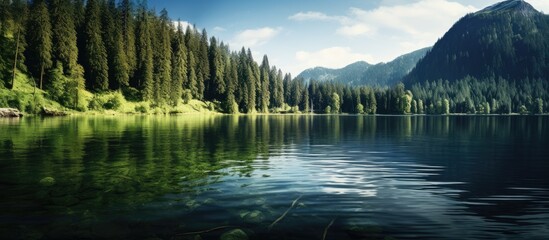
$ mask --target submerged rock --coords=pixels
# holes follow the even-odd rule
[[[52,177],[46,177],[42,179],[39,182],[41,186],[48,187],[55,185],[55,179]]]
[[[247,240],[249,239],[247,235],[243,230],[239,229],[233,229],[235,230],[228,231],[221,235],[220,240]]]
[[[242,212],[239,214],[242,219],[246,222],[251,223],[258,223],[262,222],[265,218],[263,213],[262,212],[258,210],[253,210],[255,211],[248,211]]]

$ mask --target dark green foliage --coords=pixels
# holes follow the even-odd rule
[[[0,14],[3,14],[0,18],[0,87],[4,86],[10,89],[13,89],[17,68],[24,72],[26,71],[25,58],[24,54],[26,46],[26,36],[27,19],[29,14],[28,9],[27,2],[23,0],[14,0],[9,5],[9,1],[0,1]],[[12,38],[8,37],[9,32],[14,36]],[[12,15],[11,13],[18,13]]]
[[[416,67],[404,80],[408,87],[426,80],[431,81],[441,79],[446,79],[452,82],[470,76],[480,79],[495,78],[503,78],[511,80],[546,78],[549,70],[549,46],[547,42],[549,38],[549,16],[531,9],[528,15],[519,10],[503,11],[482,11],[465,16],[460,20],[440,39],[426,56],[418,62]]]
[[[50,16],[45,1],[41,0],[37,0],[32,3],[27,29],[27,42],[29,46],[26,50],[26,58],[27,64],[26,64],[34,77],[39,79],[38,85],[42,90],[44,75],[52,65],[52,49],[53,51],[52,34]]]
[[[268,112],[270,100],[270,94],[271,94],[270,90],[274,88],[269,85],[272,83],[270,79],[270,70],[269,61],[267,55],[264,55],[262,62],[260,66],[260,81],[259,79],[260,89],[259,94],[260,106],[261,112],[265,112],[264,113]],[[274,86],[274,82],[273,80],[273,84]]]
[[[150,15],[146,10],[145,6],[141,6],[138,13],[137,28],[136,32],[137,40],[136,50],[137,54],[137,67],[135,75],[134,87],[142,91],[142,96],[144,100],[153,100],[154,89],[153,88],[153,53],[151,39],[151,30]]]
[[[107,4],[103,4],[102,7],[103,19],[102,17],[103,38],[107,50],[109,71],[108,72],[110,89],[120,89],[129,86],[129,67],[126,58],[127,56],[125,52],[121,17],[120,19],[120,14],[116,8],[114,0],[109,0]]]
[[[196,73],[197,75],[197,95],[196,95],[199,100],[204,100],[204,95],[206,84],[210,84],[210,70],[208,54],[208,40],[207,33],[205,29],[203,29],[196,51],[197,69]]]
[[[153,32],[152,39],[154,76],[154,83],[153,87],[154,91],[153,100],[158,105],[164,104],[168,100],[170,95],[169,92],[171,84],[172,65],[171,64],[172,59],[171,40],[171,32],[173,32],[172,25],[167,12],[164,8],[161,12],[160,18],[155,20],[152,28],[157,29]]]
[[[178,104],[181,99],[183,91],[183,86],[187,81],[187,49],[184,42],[184,35],[183,30],[181,25],[178,25],[177,31],[172,38],[172,69],[170,93],[170,104],[174,106]]]
[[[104,44],[101,32],[101,7],[96,0],[87,0],[84,36],[86,42],[84,52],[84,66],[87,85],[91,90],[98,91],[103,91],[108,89],[109,85],[108,81],[109,71],[107,55],[107,51]]]
[[[137,67],[136,45],[135,34],[135,21],[133,11],[133,5],[131,0],[122,0],[119,4],[118,12],[120,13],[121,29],[120,29],[122,36],[123,53],[124,53],[128,68],[127,69],[129,78],[132,78]]]
[[[54,55],[53,59],[61,63],[66,75],[70,75],[77,66],[78,57],[77,36],[75,24],[73,16],[74,14],[74,9],[71,0],[52,0],[50,3],[52,23],[53,29]]]
[[[542,102],[548,100],[549,92],[549,82],[541,79],[531,80],[527,79],[516,81],[511,81],[504,79],[478,79],[470,77],[451,82],[449,81],[429,81],[419,84],[414,84],[411,89],[414,98],[421,100],[427,106],[446,99],[449,101],[449,108],[451,113],[483,113],[506,114],[513,112],[521,112],[519,107],[523,105],[529,109],[535,109],[535,99],[539,98]],[[435,113],[445,113],[439,112],[435,111]]]

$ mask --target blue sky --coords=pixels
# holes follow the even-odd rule
[[[256,61],[260,61],[264,54],[268,55],[270,63],[295,76],[304,69],[317,66],[339,68],[359,60],[363,60],[372,63],[387,62],[403,54],[432,45],[461,17],[467,13],[476,11],[500,1],[496,0],[278,0],[274,1],[252,0],[148,0],[149,6],[159,11],[163,8],[167,9],[172,19],[195,25],[201,29],[205,27],[208,33],[229,44],[232,50],[238,50],[243,46],[251,48]],[[549,12],[549,0],[526,0],[540,11]]]

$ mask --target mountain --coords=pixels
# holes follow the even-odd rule
[[[372,66],[372,65],[364,61],[358,61],[340,69],[333,69],[321,67],[310,68],[305,70],[296,77],[302,78],[308,81],[312,79],[320,81],[330,81],[334,80],[338,81],[344,77],[352,81],[358,81],[362,76],[366,70]]]
[[[479,79],[500,78],[511,80],[516,80],[546,78],[549,74],[549,16],[538,11],[525,1],[521,0],[509,0],[492,5],[475,13],[468,14],[457,22],[433,47],[408,75],[404,79],[404,83],[409,86],[415,83],[442,79],[452,81],[462,79],[469,76]]]
[[[413,69],[415,65],[427,52],[431,48],[424,48],[401,56],[388,63],[381,63],[372,65],[363,61],[356,62],[340,69],[333,69],[318,67],[305,70],[296,77],[302,78],[308,81],[312,79],[319,81],[333,81],[356,86],[362,85],[373,86],[378,86],[382,87],[391,86],[398,82],[408,73]]]

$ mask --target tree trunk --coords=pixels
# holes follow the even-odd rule
[[[14,60],[13,75],[11,84],[10,89],[14,89],[14,85],[16,74],[17,63],[18,57],[18,53],[19,41],[21,33],[21,29],[19,28],[18,30],[16,44],[15,55]]]
[[[43,83],[44,67],[43,63],[41,66],[40,81],[40,88],[42,91],[43,87],[42,89]]]

